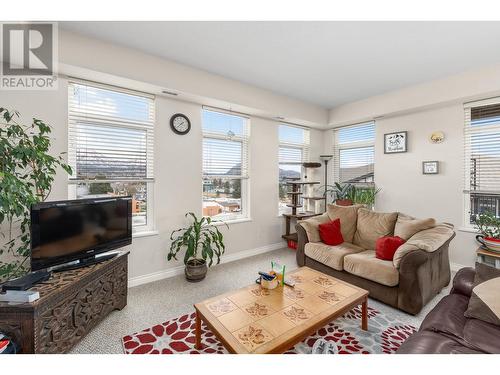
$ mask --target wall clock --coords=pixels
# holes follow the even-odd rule
[[[188,133],[191,129],[191,125],[190,121],[187,116],[183,115],[185,114],[178,113],[172,116],[170,120],[170,126],[173,132],[180,135],[184,135]]]

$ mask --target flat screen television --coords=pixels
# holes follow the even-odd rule
[[[45,202],[31,206],[31,265],[32,271],[43,269],[78,260],[82,261],[104,252],[128,245],[132,240],[132,197],[109,197],[92,199]]]

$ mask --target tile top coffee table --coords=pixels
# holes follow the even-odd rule
[[[230,353],[283,353],[325,325],[358,305],[362,304],[362,314],[361,325],[363,330],[368,330],[367,305],[368,291],[342,281],[307,267],[302,267],[287,274],[287,278],[295,280],[295,288],[287,287],[270,290],[264,289],[256,284],[209,299],[194,305],[196,312],[196,347],[201,348],[201,326],[202,320],[219,339]]]

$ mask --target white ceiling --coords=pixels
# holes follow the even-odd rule
[[[500,22],[354,22],[60,22],[61,28],[135,49],[272,91],[329,108],[404,87],[492,64],[500,63]]]

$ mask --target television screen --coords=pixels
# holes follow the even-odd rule
[[[42,203],[33,206],[31,213],[31,260],[32,270],[44,268],[91,256],[123,246],[131,243],[131,197],[117,197],[115,198],[105,198]]]

